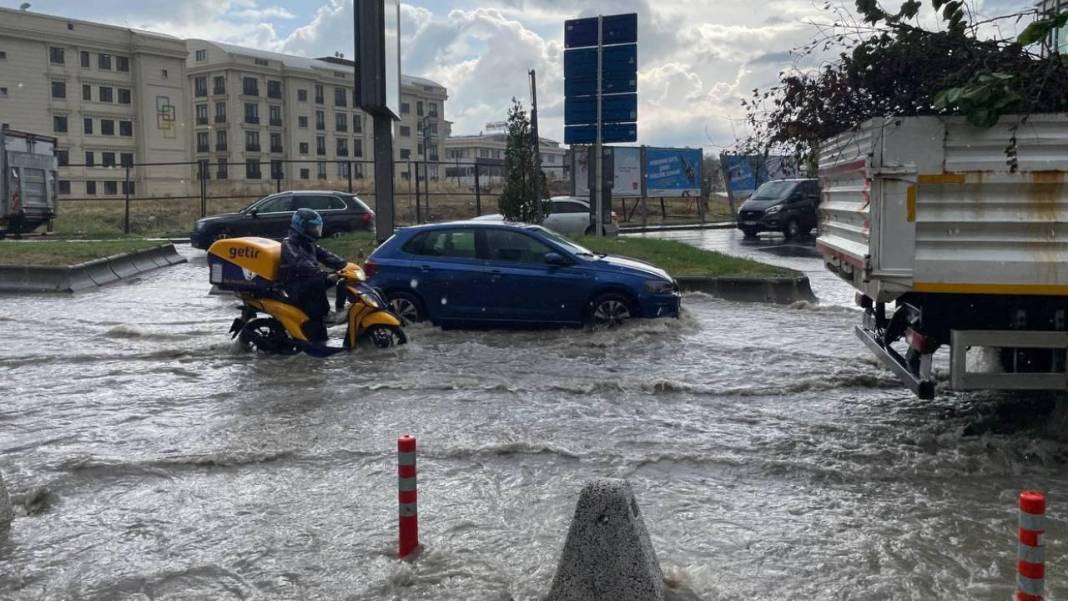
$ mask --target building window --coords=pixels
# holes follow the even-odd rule
[[[363,158],[363,139],[353,139],[353,156],[356,158]]]
[[[71,188],[69,180],[58,180],[58,194],[67,195],[71,194]]]
[[[67,166],[69,163],[69,150],[56,150],[57,162],[58,166]]]
[[[335,96],[334,101],[334,105],[338,107],[345,107],[347,104],[347,99],[346,88],[335,88],[334,93]]]
[[[283,125],[281,110],[281,106],[275,105],[271,105],[269,108],[269,122],[270,126],[279,127]]]
[[[363,132],[363,114],[353,114],[353,132],[358,134]]]
[[[256,78],[248,77],[243,77],[243,94],[249,96],[258,96],[258,81]]]
[[[88,135],[92,135],[94,133],[93,122],[93,118],[84,118],[83,123],[83,128],[84,134]]]
[[[207,57],[206,49],[200,49],[195,51],[195,62],[202,62],[206,61]]]
[[[297,100],[300,102],[307,102],[308,97],[308,93],[306,89],[297,89]]]
[[[402,115],[405,114],[410,114],[410,103],[404,102],[403,101],[400,105],[400,111]]]
[[[401,137],[410,137],[411,133],[411,128],[408,126],[400,126],[399,128],[399,132]]]
[[[128,167],[132,167],[134,162],[133,157],[133,153],[121,153],[120,158],[120,162],[121,166]]]
[[[336,141],[336,156],[341,157],[348,157],[348,140],[344,138],[337,138]]]
[[[115,124],[114,120],[108,119],[101,119],[101,135],[111,136],[115,136]]]
[[[88,195],[96,195],[97,192],[96,183],[95,181],[85,181],[85,193]]]
[[[417,156],[422,156],[424,153],[423,143],[418,143],[416,152]]]
[[[299,154],[303,155],[307,155],[309,152],[309,144],[306,142],[303,142],[299,143]]]
[[[208,104],[198,104],[195,106],[196,124],[199,125],[207,125],[209,120],[208,113]]]
[[[246,179],[261,179],[260,161],[255,159],[246,160]]]
[[[61,99],[66,99],[66,86],[65,82],[59,81],[51,81],[51,94],[52,98]]]
[[[300,171],[300,179],[305,180],[311,179],[310,178],[310,170],[307,168],[301,168]]]
[[[217,129],[216,132],[216,150],[221,152],[227,150],[227,131],[224,129]]]
[[[101,166],[106,168],[107,167],[116,167],[116,157],[114,152],[101,152]]]
[[[118,195],[118,187],[116,181],[103,181],[104,191],[104,195]]]
[[[284,177],[282,165],[283,165],[281,160],[273,160],[270,162],[271,170],[271,178],[277,180],[283,179]]]
[[[406,148],[400,150],[400,158],[404,160],[407,160],[411,158],[411,150]]]
[[[258,152],[261,150],[259,132],[256,131],[249,130],[245,132],[246,144],[246,151],[254,152]]]
[[[322,156],[326,154],[326,150],[325,137],[323,136],[319,136],[316,138],[317,148],[316,154]]]
[[[0,51],[0,60],[6,60],[7,58],[7,56],[6,51]]]
[[[130,89],[118,88],[118,100],[120,104],[126,104],[128,105],[132,103],[132,94]]]
[[[348,116],[344,113],[335,113],[335,130],[338,132],[347,132],[348,128]]]
[[[298,119],[298,127],[301,128],[307,128],[308,126],[308,117],[306,116],[299,116]]]
[[[119,56],[116,59],[117,67],[117,71],[122,72],[129,72],[130,69],[129,64],[129,57]]]
[[[196,150],[199,153],[208,153],[210,150],[209,133],[205,131],[195,133],[197,141]]]
[[[282,135],[281,133],[270,133],[270,153],[283,153]]]
[[[195,96],[198,97],[204,97],[208,95],[207,77],[203,76],[194,78]]]
[[[226,102],[216,102],[215,105],[215,115],[214,119],[215,123],[226,123]]]
[[[112,68],[112,59],[111,55],[105,54],[98,54],[98,69],[110,71]]]
[[[216,170],[216,179],[228,179],[228,165],[225,157],[219,157]]]
[[[259,58],[255,58],[254,61],[255,64],[261,66],[268,66],[270,62],[266,59]]]
[[[317,175],[318,179],[326,179],[327,177],[326,163],[321,161],[317,163]]]
[[[324,89],[322,85],[316,83],[315,88],[315,103],[319,105],[324,104]]]
[[[132,121],[119,121],[119,136],[132,137],[133,135],[133,125]]]
[[[94,153],[90,151],[86,151],[84,159],[84,165],[87,167],[93,167],[95,164]]]
[[[161,72],[161,78],[164,79],[168,79],[168,73],[167,69],[162,69]]]
[[[105,102],[110,103],[114,102],[114,96],[113,98],[114,89],[110,87],[101,86],[99,89],[99,102]]]
[[[226,93],[225,76],[214,76],[213,79],[213,93],[216,95],[223,95]]]
[[[258,103],[244,103],[244,122],[250,124],[259,124]]]
[[[434,117],[438,117],[438,111],[436,102],[430,102],[428,106],[428,112],[429,116]]]
[[[321,111],[316,111],[316,129],[321,131],[325,129],[325,112]]]
[[[275,99],[282,99],[282,86],[280,81],[275,81],[269,80],[267,83],[267,97]]]
[[[55,64],[65,64],[64,49],[59,47],[50,47],[49,52],[49,57],[50,63]]]
[[[86,69],[90,68],[90,53],[86,51],[80,51],[80,61],[81,67]]]
[[[135,195],[135,182],[131,181],[122,181],[122,193],[124,194]]]
[[[417,116],[421,117],[424,115],[424,111],[423,102],[421,101],[417,101]]]

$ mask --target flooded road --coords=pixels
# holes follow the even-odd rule
[[[72,297],[26,296],[0,298],[0,466],[20,510],[9,536],[0,542],[0,600],[446,599],[537,600],[547,593],[579,489],[591,477],[627,477],[632,483],[665,573],[707,599],[1008,599],[1015,587],[1016,492],[1030,486],[1050,491],[1048,598],[1068,599],[1063,503],[1068,494],[1068,446],[1038,436],[1046,398],[950,395],[919,402],[877,366],[850,332],[858,312],[813,282],[826,306],[783,307],[725,302],[700,295],[685,296],[683,319],[642,322],[611,332],[468,332],[412,327],[407,347],[318,360],[305,357],[271,358],[236,352],[226,333],[237,306],[233,298],[208,296],[204,253],[183,249],[191,261],[136,281]],[[412,565],[396,561],[395,440],[406,432],[419,437],[420,515],[424,555]]]

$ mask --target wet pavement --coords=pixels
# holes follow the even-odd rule
[[[410,345],[393,351],[356,353],[327,359],[262,357],[235,350],[226,333],[235,312],[235,299],[209,295],[204,254],[184,248],[191,263],[78,296],[0,297],[0,465],[20,512],[0,549],[0,600],[540,599],[548,590],[578,492],[594,476],[626,477],[632,482],[665,573],[706,599],[1008,599],[1014,589],[1016,541],[1015,495],[1026,486],[1050,491],[1047,584],[1050,599],[1068,599],[1068,559],[1058,551],[1066,531],[1059,500],[1068,496],[1068,447],[1040,435],[1046,397],[951,395],[919,402],[876,365],[850,331],[858,316],[849,291],[814,277],[813,287],[825,304],[789,307],[724,302],[702,295],[686,295],[682,319],[641,322],[613,331],[468,332],[412,327]],[[422,556],[412,564],[396,561],[395,440],[403,432],[418,436]],[[812,269],[813,258],[764,240],[751,245],[714,232],[690,232],[701,245],[738,248],[763,260]]]

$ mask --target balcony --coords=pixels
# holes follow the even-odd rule
[[[207,88],[199,88],[199,87],[195,89],[195,97],[205,97],[208,95]]]
[[[202,145],[198,144],[196,148],[197,153],[207,153],[211,150],[209,145]]]
[[[245,149],[246,151],[251,152],[260,152],[261,148],[262,147],[258,144],[246,144]]]
[[[315,104],[319,105],[323,105],[325,104],[323,96],[316,96],[315,99]]]
[[[283,146],[279,145],[278,146],[272,145],[270,148],[270,152],[274,154],[279,154],[283,153]]]
[[[259,96],[258,87],[249,87],[247,86],[243,88],[243,94],[246,96],[252,96],[257,97]]]
[[[226,94],[226,92],[225,87],[218,87],[218,86],[213,88],[213,95],[221,96]]]
[[[336,126],[335,131],[338,132],[347,132],[347,125],[342,123],[337,123]]]
[[[227,151],[227,144],[225,143],[217,143],[215,147],[216,151],[220,152],[224,152]]]
[[[349,154],[347,149],[338,149],[336,153],[337,157],[348,157],[348,153]]]
[[[275,127],[282,127],[283,123],[282,118],[277,118],[279,119],[270,119],[269,124],[270,126]]]
[[[196,124],[199,125],[208,125],[209,121],[207,117],[205,116],[198,116],[196,119]]]
[[[248,124],[258,124],[260,123],[260,119],[258,116],[254,116],[246,115],[244,119],[244,122]]]
[[[226,115],[218,115],[218,114],[214,116],[214,123],[219,124],[227,123],[226,122]]]
[[[316,152],[317,156],[325,156],[326,152],[325,148],[318,148]]]

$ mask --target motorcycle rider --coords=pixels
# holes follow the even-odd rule
[[[310,342],[324,343],[328,337],[324,321],[330,310],[326,295],[327,288],[332,284],[332,277],[320,269],[320,263],[334,270],[340,269],[348,263],[340,257],[320,247],[317,243],[322,234],[323,218],[315,211],[307,207],[296,210],[291,220],[290,231],[282,243],[279,278],[289,298],[307,314],[309,321],[302,327]]]

